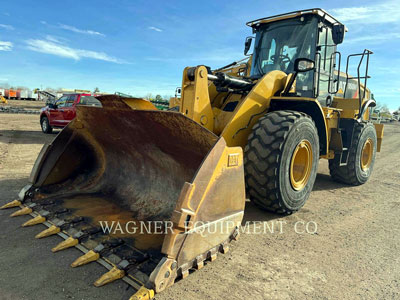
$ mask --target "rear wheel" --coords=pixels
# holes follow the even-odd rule
[[[318,133],[313,121],[308,115],[293,111],[275,111],[267,114],[258,121],[248,139],[248,143],[245,149],[245,175],[247,192],[249,197],[255,204],[263,209],[282,214],[290,214],[300,209],[308,198],[312,190],[316,176],[319,157],[319,142]]]
[[[43,132],[46,133],[51,133],[52,131],[52,127],[50,125],[49,121],[47,117],[42,117],[41,120],[41,127]]]
[[[329,160],[329,166],[331,177],[336,181],[347,184],[354,185],[360,185],[365,183],[370,178],[375,160],[377,147],[377,139],[375,127],[372,123],[356,123],[354,129],[351,146],[350,147],[347,165],[343,166],[340,166],[340,154],[336,154],[334,159]]]

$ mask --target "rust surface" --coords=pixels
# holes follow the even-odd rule
[[[179,113],[171,112],[133,110],[115,96],[98,97],[104,107],[78,107],[77,118],[66,127],[52,143],[51,149],[43,159],[37,180],[34,185],[40,187],[44,196],[72,196],[86,194],[99,194],[105,199],[130,212],[132,218],[138,220],[168,220],[175,205],[184,182],[190,182],[201,163],[216,141],[216,136],[196,123]]]

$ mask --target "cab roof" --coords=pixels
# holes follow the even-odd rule
[[[335,24],[339,24],[343,25],[342,23],[329,14],[324,10],[320,8],[311,8],[313,9],[300,10],[286,13],[272,16],[258,19],[251,21],[247,22],[246,25],[254,28],[255,27],[259,26],[261,24],[269,23],[285,19],[289,19],[308,14],[314,14],[319,16],[329,23],[333,25]]]

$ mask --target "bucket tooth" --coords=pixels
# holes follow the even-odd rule
[[[212,253],[210,257],[210,261],[212,262],[216,260],[217,258],[217,254],[216,253]]]
[[[226,254],[228,251],[229,253],[229,245],[221,245],[220,249],[221,253]]]
[[[155,294],[153,289],[147,289],[146,287],[142,286],[136,293],[129,298],[129,300],[149,300],[153,299]]]
[[[120,279],[124,277],[125,275],[125,271],[120,269],[116,267],[113,267],[110,271],[101,276],[98,280],[95,281],[94,285],[97,287],[99,287],[112,282],[118,279]]]
[[[71,267],[76,267],[84,265],[97,260],[100,258],[100,254],[92,250],[88,251],[88,252],[77,259],[71,264]]]
[[[32,209],[29,207],[25,207],[11,214],[10,216],[13,217],[25,215],[32,213]]]
[[[204,267],[204,261],[197,261],[195,265],[196,269],[200,270],[201,269]]]
[[[17,207],[21,205],[22,204],[21,201],[17,200],[14,200],[0,207],[0,209],[4,209]]]
[[[42,216],[39,215],[33,218],[34,219],[29,220],[22,224],[22,227],[32,226],[37,224],[41,224],[45,222],[46,220],[46,218]]]
[[[182,279],[186,278],[189,274],[189,270],[185,270],[184,272],[182,269]]]
[[[66,249],[70,248],[78,244],[80,240],[70,237],[63,241],[53,248],[52,247],[52,252],[57,252]]]
[[[36,235],[35,238],[39,239],[42,238],[47,237],[58,233],[62,230],[60,228],[54,225],[52,225],[52,226]]]

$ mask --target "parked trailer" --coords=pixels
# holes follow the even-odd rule
[[[25,90],[21,90],[20,92],[19,99],[25,100],[30,98],[29,95],[29,90],[23,89]]]
[[[5,92],[5,98],[12,99],[16,99],[17,97],[17,90],[11,89],[6,89]]]
[[[31,97],[30,95],[31,99],[31,100],[36,101],[40,100],[39,99],[38,93],[37,92],[35,93],[36,92],[31,92]]]

